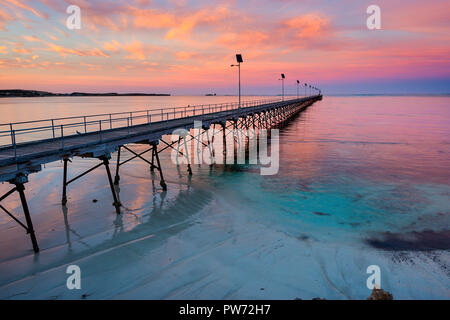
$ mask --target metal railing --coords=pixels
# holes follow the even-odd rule
[[[158,122],[208,114],[218,112],[238,109],[240,103],[221,103],[217,104],[207,104],[191,106],[142,110],[135,111],[110,113],[47,119],[0,124],[0,148],[13,147],[16,158],[16,145],[48,139],[61,139],[62,150],[64,148],[64,138],[79,135],[97,132],[101,135],[103,131],[122,128],[130,128],[137,125],[144,124],[150,124]],[[280,102],[280,98],[274,99],[254,100],[241,102],[241,108],[243,109],[271,103]]]

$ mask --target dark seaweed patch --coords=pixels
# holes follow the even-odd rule
[[[419,232],[415,231],[407,233],[391,233],[389,232],[383,233],[381,238],[374,238],[366,240],[368,244],[376,248],[381,249],[395,251],[401,250],[412,251],[450,250],[450,230],[435,231],[431,230],[425,230]]]
[[[316,211],[314,212],[313,213],[313,214],[321,216],[331,216],[331,214],[326,213],[322,212],[318,212]]]
[[[308,236],[303,234],[299,236],[296,238],[303,241],[309,240],[311,238]]]

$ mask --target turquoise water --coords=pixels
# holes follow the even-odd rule
[[[190,179],[183,164],[178,170],[171,162],[169,152],[161,155],[169,192],[162,192],[157,175],[152,177],[145,162],[133,161],[121,168],[120,198],[123,205],[122,215],[116,217],[104,172],[99,169],[70,186],[68,209],[62,209],[60,203],[62,163],[53,163],[31,177],[26,187],[41,250],[38,256],[32,255],[28,238],[7,216],[0,216],[0,298],[80,298],[83,293],[94,299],[120,298],[193,299],[201,298],[286,299],[323,297],[329,299],[365,299],[371,294],[366,285],[368,265],[379,265],[381,270],[381,286],[399,299],[450,299],[449,263],[450,235],[449,201],[450,187],[450,97],[324,97],[280,131],[280,169],[277,175],[261,177],[257,165],[193,166],[193,175]],[[79,265],[83,273],[83,289],[78,293],[65,288],[65,269],[70,263]],[[69,174],[73,175],[96,164],[93,159],[74,159]],[[19,202],[15,199],[5,203],[20,215]],[[2,184],[0,191],[5,193],[9,186]]]

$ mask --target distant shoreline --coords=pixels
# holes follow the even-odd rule
[[[61,93],[55,93],[43,91],[33,90],[12,89],[10,90],[0,90],[0,98],[25,97],[52,97],[65,96],[63,97],[72,96],[78,97],[83,96],[170,96],[170,94],[152,93],[117,93],[113,92],[109,93],[87,93],[83,92]]]

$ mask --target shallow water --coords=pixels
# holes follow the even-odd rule
[[[104,171],[100,168],[70,185],[68,209],[60,208],[62,164],[58,162],[47,165],[44,170],[31,176],[26,190],[41,251],[37,256],[32,253],[28,238],[20,227],[6,215],[0,215],[0,298],[26,299],[31,298],[80,298],[85,293],[88,299],[125,298],[210,299],[237,298],[285,299],[323,297],[329,299],[365,299],[371,294],[366,285],[368,265],[378,265],[381,269],[381,286],[397,299],[450,299],[450,230],[449,208],[450,180],[450,97],[325,97],[296,118],[280,132],[280,172],[273,176],[260,176],[257,167],[249,165],[219,166],[193,166],[193,177],[189,178],[185,166],[176,167],[170,161],[168,152],[161,154],[168,191],[162,192],[157,174],[153,178],[145,162],[134,160],[121,167],[120,197],[123,207],[121,215],[116,216]],[[89,104],[65,99],[66,109],[59,109],[56,103],[34,99],[39,106],[31,117],[72,115],[71,103],[79,103],[75,114],[101,112],[124,105],[137,105],[133,99],[111,98],[104,107],[99,97],[88,97]],[[145,97],[146,106],[156,107],[183,104],[234,101],[232,97]],[[66,289],[66,267],[71,264],[78,264],[82,271],[82,290]],[[96,164],[93,159],[74,159],[68,173],[72,176]],[[0,107],[3,122],[14,121],[20,107],[3,103]],[[21,216],[18,199],[11,198],[3,204]],[[0,188],[2,194],[11,187],[5,183]],[[137,150],[144,150],[142,146],[133,146]]]

